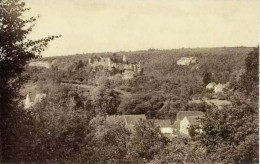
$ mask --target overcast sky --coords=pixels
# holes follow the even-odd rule
[[[49,48],[43,53],[43,57],[52,56],[69,55],[77,53],[98,52],[104,52],[144,50],[149,48],[168,49],[187,47],[210,47],[233,46],[257,46],[259,37],[259,2],[256,0],[220,0],[216,1],[210,0],[132,0],[24,0],[31,9],[27,15],[39,15],[41,16],[29,38],[37,39],[51,35],[57,35],[61,33],[62,37],[51,42]]]

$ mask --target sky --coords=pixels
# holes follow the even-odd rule
[[[150,48],[161,49],[189,48],[200,47],[258,46],[259,42],[259,0],[220,0],[216,1],[210,0],[24,0],[31,10],[27,11],[25,17],[34,16],[40,16],[34,29],[28,37],[31,39],[39,39],[48,36],[61,34],[62,37],[51,42],[47,50],[42,53],[42,57],[72,55],[78,53],[109,52],[126,51],[146,50]]]

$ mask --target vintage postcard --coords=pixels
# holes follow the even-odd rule
[[[0,46],[0,163],[28,163],[127,164],[250,164],[259,163],[259,19],[259,0],[254,0],[1,0],[0,15],[1,37]]]

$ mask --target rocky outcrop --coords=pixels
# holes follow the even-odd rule
[[[198,62],[198,61],[197,57],[184,57],[180,58],[177,62],[177,65],[188,66],[191,64],[194,64]]]

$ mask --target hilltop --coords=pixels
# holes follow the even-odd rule
[[[124,54],[129,62],[138,62],[140,61],[144,70],[144,74],[158,78],[171,78],[172,74],[179,75],[179,70],[186,71],[181,67],[177,67],[176,61],[182,57],[193,56],[198,58],[200,66],[201,66],[200,71],[206,71],[210,72],[214,75],[215,81],[224,83],[228,81],[230,74],[236,70],[242,69],[244,65],[244,60],[249,52],[254,49],[251,47],[225,47],[221,48],[188,48],[168,50],[159,50],[151,49],[144,51],[122,52],[118,52],[94,53],[78,54],[66,56],[56,57],[41,58],[36,60],[52,62],[59,70],[63,70],[67,71],[76,63],[80,61],[86,65],[89,59],[90,58],[95,56],[110,57],[116,54],[118,56],[122,58]]]
[[[164,118],[172,118],[179,110],[204,110],[203,104],[199,106],[190,105],[189,101],[196,99],[203,99],[205,96],[209,98],[213,97],[222,99],[226,96],[222,94],[212,95],[212,90],[206,89],[206,85],[211,82],[221,85],[232,85],[234,81],[238,80],[244,69],[244,61],[248,54],[253,48],[243,47],[233,48],[205,48],[165,50],[155,50],[151,49],[146,51],[108,53],[81,54],[59,57],[43,58],[33,61],[27,66],[25,74],[30,78],[29,82],[32,86],[39,85],[38,89],[45,93],[47,89],[53,82],[69,87],[75,87],[83,89],[87,94],[94,95],[100,92],[104,87],[109,89],[118,94],[120,102],[117,106],[114,113],[133,114],[149,114],[153,117]],[[142,74],[136,74],[125,79],[124,74],[127,70],[135,68],[134,66],[142,68]],[[113,61],[115,66],[120,69],[116,71],[107,66],[109,61]],[[98,59],[93,66],[94,58]],[[99,59],[102,63],[97,63]],[[140,63],[137,65],[130,63]]]

